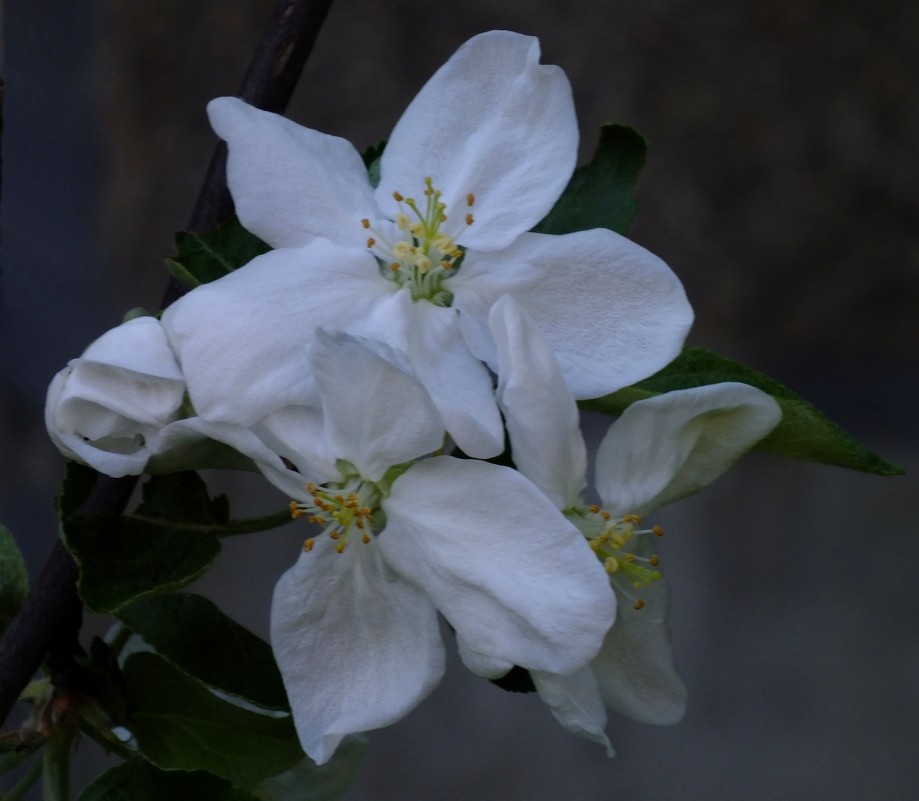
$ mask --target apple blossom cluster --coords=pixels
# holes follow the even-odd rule
[[[577,400],[613,393],[657,372],[679,354],[693,315],[680,283],[664,261],[606,228],[555,235],[532,233],[561,195],[575,167],[578,133],[569,84],[560,68],[541,64],[536,39],[497,30],[471,39],[430,79],[399,120],[381,156],[377,182],[351,144],[225,97],[207,107],[214,129],[229,145],[228,180],[241,223],[273,248],[233,273],[193,290],[157,318],[135,318],[106,333],[54,379],[48,393],[47,428],[62,453],[113,476],[207,465],[213,442],[252,464],[292,499],[291,515],[312,525],[296,562],[277,583],[271,614],[271,641],[303,748],[318,764],[328,760],[346,735],[392,724],[418,704],[442,678],[445,659],[438,614],[450,624],[464,665],[478,675],[496,680],[516,667],[528,670],[536,690],[562,725],[611,749],[605,730],[607,708],[653,724],[675,722],[683,713],[686,691],[674,668],[666,625],[668,597],[655,546],[659,528],[646,515],[707,485],[778,424],[781,414],[773,398],[746,384],[724,383],[671,392],[631,404],[602,439],[595,463],[596,504],[588,496],[586,448],[580,431]],[[496,463],[509,441],[512,467]]]

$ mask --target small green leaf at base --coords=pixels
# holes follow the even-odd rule
[[[248,789],[267,778],[288,771],[302,760],[303,753],[290,718],[263,715],[224,701],[156,655],[142,652],[131,655],[124,666],[124,676],[132,712],[129,726],[143,755],[163,770],[205,770],[229,781],[238,788]]]
[[[538,233],[563,234],[596,228],[606,228],[621,234],[626,234],[637,211],[635,188],[639,173],[645,162],[647,147],[642,136],[629,127],[621,125],[604,125],[601,129],[599,143],[590,163],[576,170],[565,190],[551,211],[533,230]]]
[[[233,217],[211,231],[200,233],[180,232],[176,234],[177,257],[165,260],[172,275],[190,287],[194,287],[220,278],[270,250],[269,246],[242,226],[237,217]]]
[[[139,756],[109,770],[87,786],[79,796],[78,801],[163,801],[168,798],[177,801],[257,801],[257,797],[234,787],[227,781],[204,771],[162,771]]]
[[[765,375],[703,349],[687,347],[676,360],[655,375],[633,386],[607,396],[579,402],[582,408],[608,414],[619,414],[633,402],[671,391],[732,381],[749,384],[771,395],[782,408],[783,417],[777,428],[756,446],[757,450],[833,465],[885,476],[903,474],[902,469],[884,460],[864,446],[793,391]]]

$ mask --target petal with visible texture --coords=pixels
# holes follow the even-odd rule
[[[380,560],[377,543],[354,543],[339,555],[332,539],[318,539],[312,551],[302,553],[296,564],[282,576],[275,589],[271,618],[271,644],[286,687],[297,732],[306,753],[320,765],[328,760],[345,736],[391,724],[405,715],[431,691],[444,673],[444,652],[434,608],[419,590],[393,575]]]
[[[382,502],[388,523],[379,540],[384,560],[400,575],[425,591],[468,648],[486,658],[536,669],[568,673],[585,665],[596,653],[614,617],[615,600],[605,572],[582,536],[532,483],[512,469],[487,463],[444,456],[420,461],[394,482],[390,496]]]

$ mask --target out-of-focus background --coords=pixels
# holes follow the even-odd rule
[[[659,514],[669,533],[661,548],[674,599],[671,622],[677,661],[691,693],[687,716],[675,727],[655,728],[612,717],[609,730],[617,758],[561,729],[534,696],[509,695],[452,664],[445,683],[405,721],[375,734],[366,770],[347,801],[435,801],[723,799],[912,799],[919,795],[919,528],[917,343],[919,339],[919,105],[917,101],[919,5],[888,0],[859,4],[814,0],[577,0],[431,3],[414,0],[337,0],[288,113],[298,122],[367,145],[385,137],[412,95],[463,40],[482,30],[506,28],[540,36],[545,62],[562,65],[573,84],[586,160],[601,122],[626,122],[647,136],[651,153],[641,181],[635,239],[667,260],[685,283],[699,321],[689,340],[767,372],[801,392],[864,442],[911,473],[886,479],[754,453],[705,493]],[[275,2],[259,0],[134,3],[6,0],[3,33],[2,309],[0,319],[0,518],[22,541],[34,572],[56,535],[51,503],[63,465],[42,431],[43,394],[51,376],[132,306],[157,307],[175,232],[185,224],[215,140],[203,111],[207,99],[234,91]],[[242,622],[264,635],[273,581],[295,558],[304,530],[294,527],[230,544],[200,588]],[[247,487],[240,513],[276,508],[280,499],[255,478],[216,477],[223,488]]]

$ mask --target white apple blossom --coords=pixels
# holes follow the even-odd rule
[[[680,283],[664,262],[624,237],[603,228],[556,236],[529,232],[552,208],[570,178],[576,161],[578,134],[570,87],[561,68],[540,64],[537,39],[497,30],[468,40],[421,90],[397,124],[381,157],[379,185],[373,187],[359,153],[345,140],[304,128],[278,115],[256,109],[235,98],[218,98],[207,107],[213,127],[229,144],[228,181],[242,223],[276,249],[230,275],[193,291],[167,311],[163,319],[188,378],[190,395],[199,414],[209,421],[248,425],[264,417],[271,402],[261,376],[285,373],[288,397],[303,397],[311,391],[312,376],[299,371],[291,352],[308,344],[316,327],[344,330],[390,346],[384,351],[425,385],[454,441],[470,455],[487,458],[503,450],[503,432],[488,368],[497,369],[495,346],[487,325],[488,309],[507,292],[529,311],[552,346],[570,390],[579,398],[602,396],[654,373],[677,355],[693,316]],[[239,348],[232,371],[214,353]]]
[[[103,473],[116,477],[143,472],[149,460],[163,449],[163,430],[176,420],[183,401],[185,382],[158,319],[150,317],[138,317],[109,330],[90,345],[81,357],[72,360],[51,381],[46,398],[45,423],[52,441],[66,457],[84,462]]]
[[[502,675],[514,665],[565,675],[583,667],[595,656],[614,617],[615,600],[604,572],[580,533],[532,482],[510,468],[447,456],[431,456],[443,443],[444,427],[425,389],[416,381],[345,333],[330,334],[320,329],[309,360],[318,395],[318,408],[286,406],[251,427],[201,423],[203,430],[254,458],[268,478],[295,498],[291,510],[322,526],[322,532],[308,538],[296,564],[277,582],[271,614],[271,640],[304,750],[319,764],[329,759],[344,736],[390,724],[406,714],[438,683],[444,668],[443,647],[435,613],[440,611],[455,631],[462,658],[471,670],[490,677]]]
[[[499,372],[498,400],[505,414],[515,463],[583,533],[608,572],[619,602],[616,618],[598,655],[585,668],[567,675],[537,670],[531,673],[538,692],[564,726],[613,750],[604,732],[607,707],[643,722],[662,724],[677,722],[685,709],[686,690],[674,667],[666,623],[669,599],[653,545],[659,527],[641,528],[641,517],[657,508],[696,492],[713,481],[780,422],[781,410],[770,396],[746,384],[724,383],[671,392],[631,404],[609,430],[598,448],[595,486],[603,504],[591,505],[584,501],[587,461],[575,403],[566,390],[559,366],[531,319],[508,297],[493,307],[489,320],[498,346]]]

